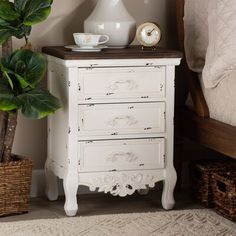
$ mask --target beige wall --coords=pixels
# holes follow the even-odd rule
[[[31,40],[35,49],[39,51],[42,46],[57,45],[73,44],[72,32],[81,32],[83,29],[83,22],[91,12],[97,0],[54,0],[52,12],[49,18],[44,22],[35,26],[32,33]],[[146,21],[155,21],[161,26],[163,33],[163,38],[161,44],[163,46],[169,46],[174,47],[175,43],[175,18],[174,14],[175,4],[175,0],[123,0],[128,9],[139,24]],[[20,115],[19,118],[18,125],[14,147],[14,152],[20,154],[32,157],[34,161],[34,169],[40,169],[43,167],[46,156],[46,120],[34,121],[26,119]],[[16,40],[14,42],[15,47],[18,47],[22,45],[22,41]]]

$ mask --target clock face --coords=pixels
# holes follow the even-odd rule
[[[141,43],[141,45],[148,47],[152,47],[157,45],[159,42],[161,38],[161,31],[159,27],[156,24],[147,22],[139,26],[136,33],[137,40]]]

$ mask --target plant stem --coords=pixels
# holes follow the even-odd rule
[[[4,141],[5,139],[7,126],[8,118],[8,113],[6,112],[0,111],[0,163],[3,162],[4,145]]]
[[[11,160],[12,147],[13,145],[15,134],[17,122],[17,112],[15,113],[11,113],[9,114],[7,124],[5,138],[4,143],[3,158],[3,162],[10,162]]]
[[[4,161],[6,159],[2,156],[4,156],[5,145],[5,139],[7,130],[9,114],[6,112],[0,111],[0,163]],[[12,51],[12,40],[10,37],[7,42],[3,44],[2,49],[2,56],[4,56],[9,55]],[[0,79],[2,79],[1,77]]]
[[[3,57],[8,55],[13,52],[11,51],[13,50],[12,47],[12,39],[10,38],[9,37],[8,41],[3,44],[2,49],[2,55]]]
[[[28,43],[28,39],[26,35],[24,35],[25,43],[26,46]]]

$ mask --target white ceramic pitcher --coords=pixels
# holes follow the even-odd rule
[[[108,35],[110,39],[106,45],[112,47],[116,47],[123,48],[129,45],[133,40],[135,36],[136,28],[136,23],[133,17],[129,13],[124,5],[123,0],[99,0],[94,10],[90,16],[85,20],[84,25],[84,29],[86,33],[93,33],[97,34]]]

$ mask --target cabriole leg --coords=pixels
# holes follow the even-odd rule
[[[163,182],[163,186],[162,201],[162,205],[165,210],[169,210],[173,209],[173,208],[175,204],[174,195],[174,191],[177,179],[177,177],[175,169],[174,168],[170,171],[169,169],[166,176],[166,178]]]
[[[66,213],[67,216],[75,216],[78,210],[77,197],[78,186],[79,184],[78,174],[72,175],[74,174],[69,174],[64,178],[63,183],[65,195],[65,202],[64,209]]]

